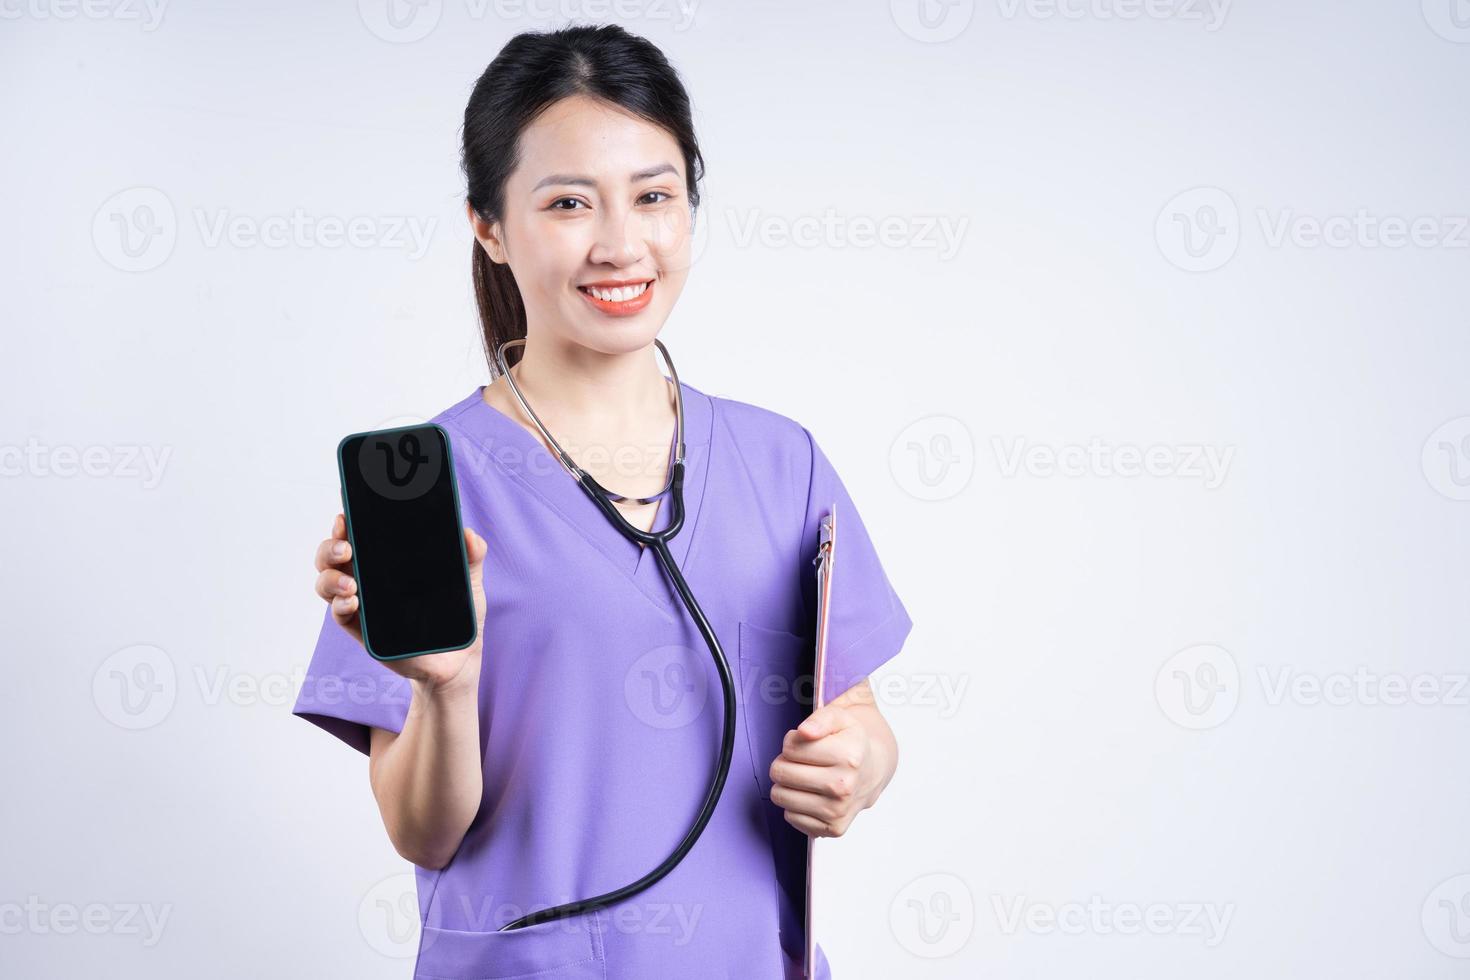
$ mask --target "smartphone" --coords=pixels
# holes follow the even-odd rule
[[[366,651],[377,660],[395,660],[467,647],[476,640],[477,626],[449,434],[438,424],[424,424],[350,434],[339,441],[338,459],[347,535],[359,602],[359,619]]]

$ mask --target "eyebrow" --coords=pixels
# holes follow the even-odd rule
[[[570,174],[553,174],[543,178],[531,189],[534,192],[548,185],[572,185],[593,187],[596,183],[592,178],[580,175]],[[664,162],[636,172],[630,176],[630,184],[634,184],[665,173],[678,173],[677,169],[672,164]]]

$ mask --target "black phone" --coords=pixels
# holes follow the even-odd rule
[[[475,641],[478,631],[449,435],[439,424],[424,424],[349,434],[337,446],[347,536],[359,602],[359,619],[366,651],[378,660],[393,660],[465,648]]]

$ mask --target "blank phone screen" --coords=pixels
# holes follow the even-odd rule
[[[428,425],[355,434],[341,441],[339,457],[345,508],[359,594],[359,615],[368,652],[382,660],[466,647],[475,639],[475,612],[469,587],[461,523],[448,435],[441,427]]]

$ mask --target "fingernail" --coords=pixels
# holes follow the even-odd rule
[[[345,556],[347,551],[347,546],[345,542],[338,541],[332,547],[331,552],[334,558],[341,558]]]
[[[339,590],[345,593],[352,584],[352,580],[349,576],[344,576],[339,580],[339,584],[338,586]]]

